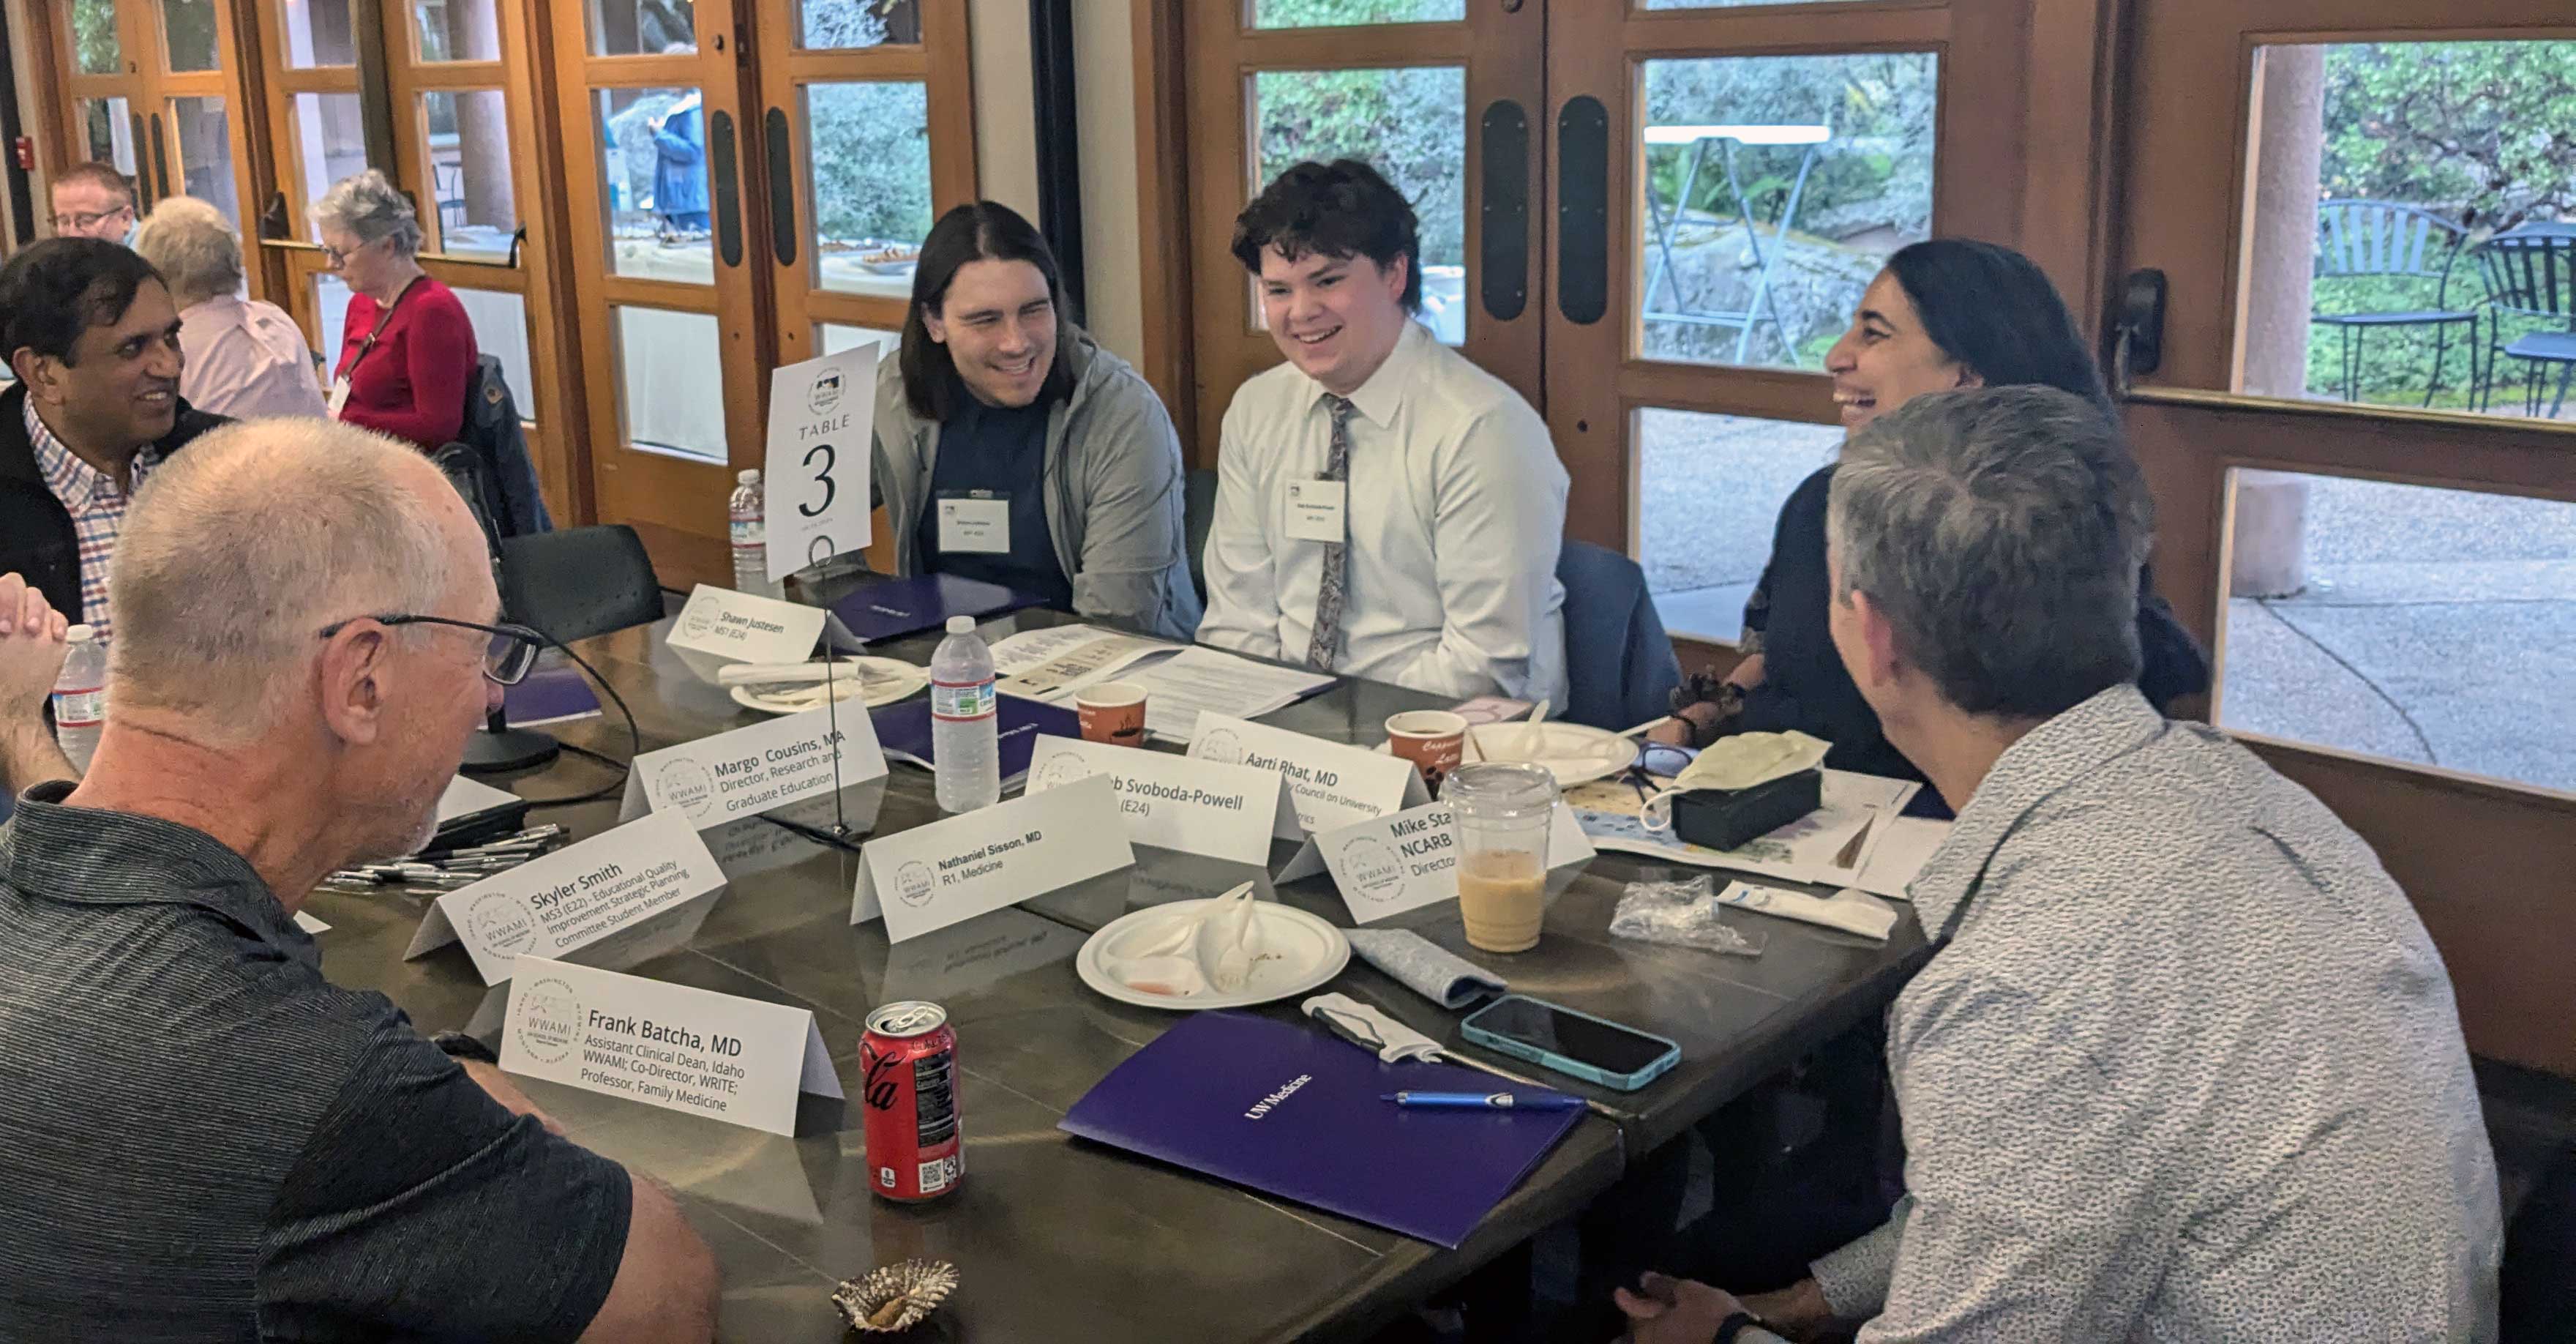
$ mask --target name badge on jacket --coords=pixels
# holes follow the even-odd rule
[[[351,381],[344,376],[334,380],[328,395],[326,413],[330,419],[339,420],[351,393]]]
[[[1346,516],[1347,482],[1308,479],[1287,481],[1286,532],[1291,539],[1304,541],[1343,542],[1347,537]]]
[[[961,493],[943,492],[937,500],[940,548],[945,553],[1006,554],[1010,551],[1010,497],[1007,492],[979,491]]]

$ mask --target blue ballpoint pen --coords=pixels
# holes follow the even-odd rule
[[[1478,1109],[1573,1110],[1584,1108],[1587,1104],[1581,1097],[1560,1093],[1540,1093],[1523,1096],[1506,1093],[1485,1094],[1446,1092],[1401,1091],[1382,1095],[1382,1099],[1404,1107]]]

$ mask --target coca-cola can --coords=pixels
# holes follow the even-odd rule
[[[944,1007],[921,1000],[883,1004],[867,1016],[862,1042],[865,1148],[875,1194],[892,1200],[916,1203],[940,1198],[956,1190],[962,1179],[962,1150],[956,1080],[956,1038]]]

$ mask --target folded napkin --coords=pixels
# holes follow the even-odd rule
[[[1179,998],[1205,993],[1230,994],[1245,988],[1257,963],[1267,958],[1263,926],[1254,909],[1253,884],[1247,882],[1206,904],[1197,913],[1151,924],[1103,951],[1100,961],[1103,972],[1122,985],[1143,992]]]
[[[1446,1009],[1458,1009],[1488,994],[1501,994],[1508,988],[1503,980],[1408,930],[1349,930],[1344,932],[1354,953],[1379,970]]]
[[[1830,744],[1799,731],[1744,733],[1725,738],[1702,750],[1674,780],[1675,789],[1740,790],[1818,766],[1831,748]]]
[[[1884,901],[1854,889],[1843,889],[1827,899],[1779,888],[1758,886],[1741,881],[1733,881],[1715,897],[1719,902],[1828,927],[1883,941],[1889,935],[1898,919],[1897,911]]]

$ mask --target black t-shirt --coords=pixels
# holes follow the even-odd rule
[[[942,424],[930,485],[917,531],[917,570],[922,573],[947,573],[998,584],[1043,597],[1046,606],[1071,611],[1072,586],[1055,552],[1045,506],[1046,492],[1063,484],[1046,480],[1045,446],[1052,401],[1043,397],[1024,408],[989,406],[965,391],[961,383],[956,389],[957,412]],[[939,504],[944,496],[978,491],[1008,497],[1009,549],[1004,554],[943,550]]]

